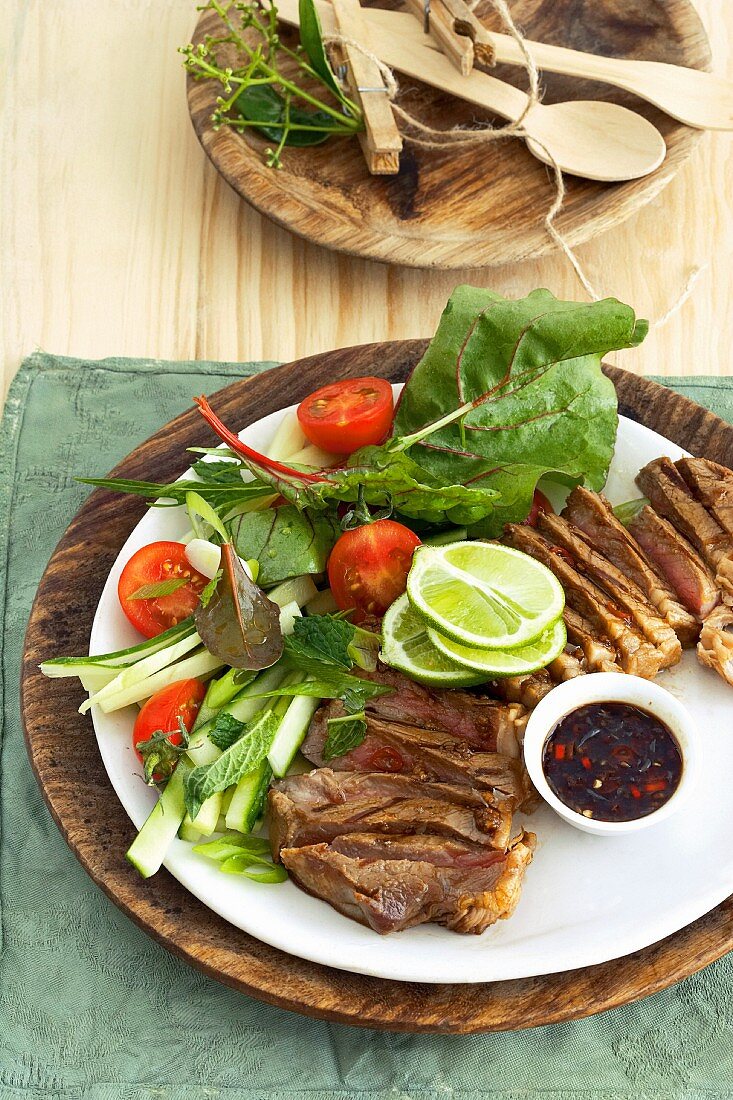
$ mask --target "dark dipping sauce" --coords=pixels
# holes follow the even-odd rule
[[[602,702],[584,705],[571,712],[559,721],[548,738],[543,751],[543,769],[550,787],[560,800],[571,809],[590,818],[614,822],[634,820],[651,814],[667,802],[679,785],[683,764],[678,744],[668,727],[656,717],[640,708],[622,702]]]

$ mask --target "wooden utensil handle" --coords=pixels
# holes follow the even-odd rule
[[[470,36],[457,33],[453,26],[454,20],[448,9],[441,0],[430,0],[429,23],[429,33],[439,45],[441,49],[463,76],[468,76],[472,70],[474,61],[474,45]],[[424,7],[423,0],[405,0],[407,7],[418,20],[422,21],[424,17]]]

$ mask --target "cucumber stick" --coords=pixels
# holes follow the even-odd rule
[[[259,693],[275,690],[285,676],[281,669],[274,667],[260,674],[256,679],[248,684],[231,700],[222,708],[239,721],[248,722],[263,708],[263,699],[252,697]],[[212,763],[221,755],[221,751],[210,741],[208,735],[213,728],[215,722],[216,714],[204,725],[196,729],[186,754],[195,766]]]
[[[268,760],[274,774],[278,778],[285,775],[305,737],[313,714],[320,704],[321,699],[307,696],[294,696],[281,722],[268,754]]]
[[[241,693],[244,687],[255,679],[257,672],[248,673],[244,670],[230,668],[225,674],[209,682],[204,700],[195,721],[192,731],[194,733],[211,722],[209,721],[213,718],[236,697]]]
[[[222,792],[216,792],[205,800],[192,824],[198,831],[207,836],[214,832],[221,812],[222,802]]]
[[[190,769],[186,763],[181,759],[161,795],[126,854],[128,861],[136,868],[143,878],[149,878],[157,872],[162,864],[169,846],[185,817],[185,799],[184,795],[185,779]]]
[[[186,814],[183,821],[180,826],[178,832],[178,838],[191,843],[198,843],[202,838],[203,834],[195,827],[188,814]]]
[[[40,668],[44,675],[54,678],[76,676],[81,669],[100,665],[121,668],[135,663],[144,657],[164,649],[194,632],[193,618],[190,617],[153,638],[124,649],[94,656],[57,658],[43,663]]]
[[[133,665],[120,670],[116,677],[84,705],[86,711],[92,704],[101,705],[108,700],[125,693],[131,688],[169,666],[202,644],[198,633],[194,631],[189,635],[176,641],[172,645],[144,657]]]
[[[246,834],[250,832],[262,814],[271,778],[273,773],[268,761],[264,760],[256,769],[241,779],[236,786],[226,816],[226,825],[227,829]]]
[[[100,707],[106,714],[146,699],[178,680],[192,678],[206,679],[225,663],[202,648],[201,650],[182,660],[129,687],[125,690],[101,702]],[[97,702],[97,695],[80,709],[80,713],[86,711],[89,707]]]

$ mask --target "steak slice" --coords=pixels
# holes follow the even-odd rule
[[[281,850],[282,861],[300,887],[329,903],[340,912],[383,934],[434,921],[458,932],[479,934],[498,919],[506,919],[514,910],[519,899],[524,872],[532,857],[536,837],[530,833],[521,833],[505,853],[434,836],[387,837],[371,834],[358,834],[339,838],[330,844],[325,843]]]
[[[300,806],[315,808],[369,799],[380,800],[391,800],[422,797],[443,799],[457,805],[470,807],[478,810],[495,806],[491,799],[491,792],[480,792],[462,784],[434,783],[423,781],[411,774],[342,772],[325,767],[302,774],[288,776],[275,782],[272,789],[286,793],[293,802]]]
[[[608,593],[616,605],[629,615],[641,633],[660,652],[662,669],[677,664],[681,658],[681,645],[675,633],[647,601],[643,592],[604,556],[583,539],[581,532],[565,519],[554,514],[539,514],[538,527],[548,540],[566,550],[572,558],[576,569]]]
[[[676,468],[695,495],[705,506],[719,525],[729,536],[733,536],[733,471],[708,459],[691,457],[681,459],[675,463]]]
[[[326,765],[335,771],[384,772],[410,775],[424,781],[467,785],[491,793],[489,800],[496,808],[510,812],[532,799],[532,788],[522,761],[501,754],[475,751],[463,740],[442,731],[428,730],[367,715],[367,731],[364,742],[344,755],[325,763],[322,754],[326,736],[328,718],[343,714],[339,704],[331,702],[322,706],[315,714],[301,750],[308,759],[319,766]]]
[[[680,473],[669,458],[659,458],[645,466],[637,476],[636,481],[642,491],[649,499],[654,510],[670,521],[675,528],[699,551],[707,565],[714,571],[722,559],[728,557],[733,551],[733,540],[695,497]]]
[[[381,666],[374,672],[359,672],[361,677],[391,687],[393,691],[368,701],[367,711],[385,719],[415,725],[425,729],[443,730],[463,739],[476,748],[491,752],[501,752],[509,756],[519,756],[526,715],[524,708],[516,704],[508,705],[503,702],[458,690],[432,690],[411,680],[400,672]]]
[[[719,602],[720,595],[712,573],[690,544],[675,528],[672,524],[647,505],[634,517],[629,526],[629,531],[665,576],[685,607],[699,619],[704,619]],[[699,620],[696,628],[699,634]]]
[[[593,628],[584,617],[570,607],[566,605],[563,615],[569,640],[582,651],[588,672],[623,672],[617,661],[615,650],[607,638],[597,635]]]
[[[393,798],[353,800],[337,805],[310,807],[295,803],[284,790],[272,789],[269,794],[270,834],[273,855],[277,860],[281,849],[332,841],[338,836],[355,832],[398,835],[427,834],[464,840],[504,851],[509,840],[512,815],[487,806],[477,810],[439,797],[429,797],[426,791],[415,798]],[[437,785],[431,785],[434,792]]]
[[[537,531],[527,526],[508,524],[505,529],[507,540],[511,545],[541,561],[554,573],[563,586],[568,604],[589,622],[592,629],[613,643],[623,671],[650,679],[655,677],[662,666],[662,657],[658,650],[648,642],[634,626],[630,618],[601,590],[566,560],[566,552],[561,548],[555,548]]]
[[[518,676],[504,677],[492,683],[492,691],[506,701],[520,703],[529,710],[535,707],[544,696],[554,687],[554,683],[548,671],[543,669],[536,672]]]
[[[712,611],[703,622],[697,650],[698,660],[704,665],[711,668],[729,684],[733,685],[733,609],[725,605],[721,605]]]
[[[590,546],[601,553],[629,579],[633,582],[676,633],[682,645],[692,645],[696,641],[699,630],[699,623],[686,607],[679,602],[673,588],[667,582],[664,575],[616,517],[608,500],[601,494],[597,494],[582,487],[576,487],[569,496],[562,515],[575,525]]]

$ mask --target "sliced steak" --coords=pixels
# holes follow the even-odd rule
[[[609,502],[603,495],[594,493],[582,487],[577,487],[570,494],[562,515],[576,526],[590,546],[601,553],[644,593],[646,598],[675,632],[682,645],[692,645],[696,641],[699,630],[699,623],[686,607],[677,598],[675,589],[666,582],[664,571],[660,572],[653,559],[648,556],[616,517]]]
[[[321,707],[314,716],[301,751],[311,762],[337,771],[384,772],[411,775],[425,781],[463,784],[492,793],[490,800],[497,808],[510,812],[531,799],[531,786],[522,762],[501,754],[474,751],[466,742],[447,733],[384,720],[373,715],[367,715],[367,733],[363,742],[347,754],[326,762],[322,757],[328,718],[342,714],[339,704],[329,703]]]
[[[464,840],[504,851],[510,837],[511,815],[490,807],[475,809],[440,798],[433,798],[424,793],[415,798],[353,800],[339,805],[328,805],[317,808],[296,804],[285,791],[274,789],[269,792],[270,837],[274,858],[278,858],[281,849],[332,841],[338,836],[355,832],[400,835],[427,834]]]
[[[695,495],[705,506],[719,525],[729,536],[733,536],[733,471],[708,459],[696,458],[684,458],[675,463],[676,468]]]
[[[551,569],[563,586],[568,604],[589,622],[592,629],[613,643],[623,671],[650,679],[656,676],[662,666],[663,658],[657,649],[643,637],[635,627],[631,618],[604,593],[570,563],[566,551],[549,543],[539,532],[527,526],[508,524],[506,528],[506,538],[510,545],[531,555]]]
[[[345,772],[323,767],[304,774],[288,776],[274,783],[273,789],[284,792],[297,805],[314,808],[370,799],[391,800],[422,797],[443,799],[457,805],[471,807],[478,810],[496,805],[491,801],[491,792],[480,792],[464,784],[431,783],[409,774]]]
[[[514,841],[506,853],[432,836],[390,838],[367,833],[343,837],[331,842],[282,850],[281,857],[290,874],[303,889],[326,901],[342,913],[383,934],[434,921],[458,932],[480,933],[497,920],[510,916],[518,902],[524,873],[532,857],[535,837],[525,832]]]
[[[711,668],[729,684],[733,685],[733,609],[725,605],[721,605],[712,611],[703,623],[697,650],[698,659],[704,665]]]
[[[713,574],[692,546],[675,528],[672,524],[647,505],[634,517],[629,526],[629,531],[663,574],[686,608],[699,619],[704,619],[719,602],[720,596]],[[697,627],[699,634],[699,621]]]
[[[554,683],[561,683],[586,673],[585,660],[582,650],[574,644],[570,643],[566,647],[564,651],[547,666],[547,670]]]
[[[669,458],[659,458],[645,466],[637,476],[636,481],[642,491],[649,499],[654,510],[668,520],[699,552],[708,566],[715,572],[720,561],[733,553],[733,540],[700,502],[696,498],[678,470]]]
[[[385,719],[414,725],[427,729],[443,730],[463,739],[482,751],[501,752],[511,756],[519,756],[526,715],[524,709],[516,704],[508,706],[499,701],[459,690],[434,690],[416,683],[398,671],[380,666],[374,673],[360,672],[361,677],[392,687],[392,691],[369,701],[366,710]]]
[[[608,639],[598,634],[587,620],[572,608],[566,605],[563,615],[569,640],[582,651],[588,672],[623,672],[616,659],[616,651]]]
[[[677,664],[681,658],[681,645],[675,633],[646,599],[643,592],[601,553],[584,540],[579,529],[575,528],[568,520],[554,514],[539,514],[538,528],[550,542],[561,547],[569,553],[576,569],[609,594],[615,604],[631,618],[643,636],[659,651],[662,669]]]
[[[554,686],[554,682],[549,672],[543,669],[526,675],[505,677],[492,683],[492,692],[508,702],[520,703],[529,710],[535,707],[543,697],[551,691]]]

